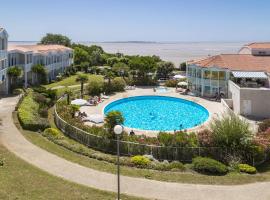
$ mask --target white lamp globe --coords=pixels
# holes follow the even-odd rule
[[[116,135],[120,135],[123,131],[123,127],[120,125],[116,125],[114,128],[114,132]]]

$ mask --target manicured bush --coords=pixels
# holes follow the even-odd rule
[[[18,109],[18,117],[21,124],[24,129],[33,130],[33,131],[42,130],[49,127],[49,125],[47,119],[43,118],[40,117],[39,112],[39,104],[34,100],[33,96],[33,92],[28,92],[28,93],[24,98],[21,103]]]
[[[171,80],[167,80],[165,83],[166,86],[169,87],[176,87],[178,83],[178,80],[170,79]]]
[[[125,90],[126,84],[125,80],[124,79],[120,77],[117,77],[113,79],[112,84],[112,85],[114,92],[121,92]]]
[[[270,119],[265,119],[267,120],[263,120],[260,124],[259,122],[259,126],[258,130],[259,132],[263,132],[267,130],[269,127],[270,129]]]
[[[239,164],[238,167],[240,172],[251,174],[256,174],[257,171],[256,168],[247,164]]]
[[[48,138],[49,139],[53,139],[51,140],[57,139],[61,139],[63,138],[61,133],[58,129],[52,128],[48,128],[44,130],[43,135],[44,136]]]
[[[218,161],[215,160],[210,158],[204,157],[197,157],[192,160],[192,168],[196,171],[202,173],[217,175],[223,175],[227,173],[228,171],[228,170],[227,166]]]
[[[139,167],[143,167],[147,166],[150,162],[151,161],[147,158],[143,156],[138,155],[136,156],[135,156],[131,158],[131,162],[135,165]]]
[[[90,80],[87,88],[88,92],[89,95],[94,96],[99,96],[103,91],[103,82],[96,80]]]

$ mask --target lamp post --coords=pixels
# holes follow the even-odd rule
[[[122,133],[123,131],[123,127],[120,125],[116,125],[114,128],[114,133],[116,134],[117,138],[117,183],[118,189],[117,196],[117,200],[120,200],[120,166],[119,162],[120,152],[119,137]]]

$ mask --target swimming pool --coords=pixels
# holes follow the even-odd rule
[[[209,112],[202,106],[196,103],[186,100],[178,98],[162,96],[136,96],[122,99],[115,101],[107,105],[104,110],[105,114],[111,111],[120,111],[123,115],[125,119],[124,126],[131,128],[143,130],[164,131],[182,130],[194,127],[199,125],[205,122],[209,117]]]

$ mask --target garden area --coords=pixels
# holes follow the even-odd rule
[[[252,135],[248,128],[248,124],[233,114],[229,114],[220,119],[213,121],[209,129],[201,131],[197,133],[189,133],[182,131],[172,134],[164,132],[160,132],[157,137],[151,137],[132,135],[123,132],[121,139],[121,147],[122,156],[120,160],[121,165],[127,169],[127,174],[133,176],[141,176],[148,177],[149,172],[154,179],[162,179],[168,180],[165,175],[160,177],[154,175],[156,170],[166,173],[178,173],[179,177],[199,173],[203,176],[208,175],[216,175],[223,176],[225,180],[240,176],[245,180],[243,173],[250,174],[256,174],[258,170],[268,162],[267,154],[269,146],[269,121],[261,122],[259,133]],[[50,107],[55,104],[57,99],[55,94],[50,90],[39,90],[35,89],[28,91],[18,108],[18,118],[23,128],[32,131],[36,131],[41,133],[36,137],[41,137],[50,142],[73,153],[83,159],[91,159],[97,162],[106,162],[110,167],[103,169],[111,171],[116,162],[115,151],[116,149],[115,136],[112,131],[112,127],[116,124],[123,123],[123,119],[120,113],[110,113],[105,120],[106,122],[104,127],[90,126],[83,125],[80,119],[73,114],[78,109],[68,103],[66,98],[58,102],[56,107],[57,115],[69,124],[78,128],[92,138],[87,139],[77,131],[73,131],[69,126],[65,126],[64,134],[57,128],[61,128],[56,120],[57,127],[54,123],[54,109]],[[136,168],[138,175],[130,172],[129,168]],[[181,181],[171,175],[168,181]],[[259,174],[253,179],[265,180]],[[176,150],[183,150],[176,156]],[[27,109],[24,105],[28,105],[31,109]],[[51,151],[47,147],[43,146],[46,150]],[[91,143],[86,143],[83,141],[91,141]],[[45,108],[48,112],[41,111]],[[24,111],[28,111],[26,117]],[[70,135],[71,132],[78,135]],[[214,180],[218,183],[223,181]],[[79,159],[74,160],[80,163]],[[159,150],[154,150],[156,146]],[[258,169],[251,165],[256,165]],[[195,180],[189,180],[190,183]],[[82,164],[86,164],[83,160]],[[207,183],[212,182],[208,180]]]

